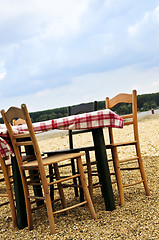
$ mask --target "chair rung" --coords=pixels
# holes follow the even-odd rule
[[[126,142],[116,143],[112,143],[113,148],[114,147],[118,147],[130,145],[136,145],[137,141],[129,141],[131,142]]]
[[[91,165],[96,165],[97,164],[96,160],[95,162],[91,162]]]
[[[1,180],[0,178],[0,182],[4,182],[4,178],[2,178]]]
[[[0,206],[3,206],[9,204],[9,201],[3,203],[1,203]]]
[[[57,180],[54,182],[48,183],[48,185],[51,185],[60,183],[71,179],[76,178],[80,176],[80,174],[76,174],[76,175],[71,176],[63,179]]]
[[[53,214],[61,213],[72,209],[76,207],[82,206],[83,205],[87,203],[87,201],[84,201],[80,203],[70,207],[67,207],[63,209],[53,212]]]
[[[133,114],[128,114],[130,115],[122,115],[122,118],[125,119],[129,118],[133,118]]]
[[[37,173],[32,175],[26,176],[26,179],[32,178],[36,177],[40,175],[41,174]]]
[[[96,188],[101,187],[101,184],[97,184],[99,185],[93,185],[93,188]]]
[[[41,181],[40,183],[41,179],[39,178],[35,178],[37,179],[32,179],[27,182],[28,185],[42,185]]]
[[[0,194],[0,197],[8,197],[8,194]]]
[[[112,184],[117,183],[117,181],[113,181],[111,182]]]
[[[143,180],[130,184],[123,185],[123,187],[127,187],[139,184],[145,181]]]
[[[127,121],[129,122],[124,122],[124,125],[129,125],[133,124],[133,121]]]
[[[141,168],[137,167],[135,168],[120,168],[120,170],[129,170],[127,171],[132,170],[137,170]]]
[[[92,170],[91,173],[96,173],[98,171],[96,170]]]
[[[62,184],[63,188],[70,187],[75,187],[82,188],[82,186],[78,184]]]
[[[116,175],[116,173],[110,173],[110,175]]]
[[[43,184],[39,182],[39,183],[34,182],[36,181],[32,182],[31,181],[27,183],[29,184],[27,185],[34,186],[41,186]]]
[[[127,162],[130,161],[139,159],[139,156],[138,158],[137,156],[132,158],[120,160],[119,163]]]
[[[94,182],[93,187],[98,186],[101,184],[98,182],[96,183],[95,184]]]
[[[28,196],[28,198],[32,199],[45,200],[45,197],[32,196]]]
[[[99,176],[98,172],[97,174],[93,173],[95,174],[91,174],[91,176]]]
[[[15,140],[16,139],[23,138],[29,138],[30,136],[29,132],[28,134],[22,134],[14,135]]]
[[[19,146],[24,146],[33,145],[32,141],[28,141],[26,142],[16,142],[16,145]]]
[[[112,159],[108,159],[107,162],[112,162],[114,160]]]

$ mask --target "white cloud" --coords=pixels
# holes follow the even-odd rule
[[[148,32],[154,31],[155,27],[158,27],[159,25],[159,6],[158,6],[152,10],[145,12],[143,18],[142,17],[139,21],[134,24],[129,26],[128,28],[128,32],[132,38],[133,37],[142,36]],[[149,37],[151,37],[150,35]],[[152,37],[154,37],[153,35]],[[157,35],[157,32],[156,33]]]
[[[146,93],[144,94],[149,93],[154,93],[159,92],[159,80],[157,80],[155,81],[154,81],[150,83],[147,85],[141,84],[137,84],[133,86],[134,89],[138,89],[138,93],[141,94]],[[159,79],[159,75],[158,78]]]
[[[19,41],[23,40],[23,37],[27,38],[31,38],[35,36],[39,36],[45,38],[49,38],[55,36],[64,36],[69,34],[73,34],[73,32],[78,31],[80,27],[80,19],[81,17],[87,9],[88,5],[87,0],[76,1],[72,0],[64,1],[66,0],[53,0],[55,1],[50,0],[44,1],[46,0],[41,0],[15,1],[7,0],[1,5],[0,12],[0,29],[5,27],[9,28],[9,24],[13,27],[14,31],[10,31],[7,36],[13,37],[9,40],[11,41],[17,37]]]
[[[52,108],[66,104],[70,104],[97,99],[104,99],[106,95],[114,94],[123,91],[129,91],[135,83],[140,90],[144,85],[150,86],[149,79],[153,82],[158,82],[157,74],[152,66],[158,66],[159,60],[159,35],[158,31],[159,19],[159,13],[158,0],[151,1],[147,0],[143,1],[104,0],[67,0],[30,0],[26,1],[22,0],[6,0],[1,4],[0,13],[0,29],[1,33],[0,44],[0,62],[3,62],[3,68],[0,72],[1,86],[0,90],[1,104],[6,102],[11,103],[20,103],[26,100],[32,107],[32,109],[40,109]],[[148,74],[148,69],[151,69],[151,74]]]
[[[105,100],[106,96],[112,97],[121,92],[130,93],[135,88],[139,94],[155,92],[159,92],[159,67],[155,68],[145,69],[138,68],[138,66],[129,66],[106,72],[94,73],[80,76],[72,78],[72,81],[64,86],[56,88],[49,88],[47,87],[40,91],[35,94],[30,94],[22,96],[17,97],[3,98],[1,101],[1,107],[6,109],[12,105],[19,106],[23,103],[27,104],[28,108],[30,112],[49,109],[77,104],[84,102],[88,102],[96,100],[99,101]]]
[[[6,74],[6,72],[2,72],[4,73],[0,73],[0,81],[5,78]]]
[[[143,28],[147,23],[149,20],[150,13],[146,12],[148,13],[145,13],[144,17],[142,18],[144,19],[142,19],[134,25],[129,26],[128,28],[128,32],[131,36],[135,36],[139,34],[140,34],[143,29]]]

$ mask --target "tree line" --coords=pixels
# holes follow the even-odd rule
[[[52,119],[63,117],[68,115],[67,111],[67,107],[63,107],[54,109],[50,110],[46,110],[37,112],[34,112],[30,113],[31,118],[33,122],[43,121],[47,120]],[[146,94],[138,95],[137,98],[138,107],[138,111],[147,111],[153,108],[153,109],[157,109],[155,108],[159,107],[159,93],[153,93],[151,94]],[[131,104],[122,103],[117,106],[115,106],[112,110],[116,112],[120,115],[127,114],[129,114],[131,111]],[[98,104],[98,109],[105,109],[105,101],[99,101]]]
[[[34,122],[44,121],[47,120],[54,119],[67,116],[68,115],[67,111],[67,107],[63,107],[59,108],[48,110],[39,111],[35,112],[31,112],[30,115],[33,123]],[[138,111],[147,111],[153,108],[154,109],[158,108],[159,106],[159,93],[153,93],[149,94],[145,94],[139,95],[137,97],[138,108]],[[129,114],[131,111],[131,104],[122,103],[117,106],[115,106],[112,110],[116,112],[118,115]],[[98,110],[103,109],[105,109],[105,101],[99,101],[98,104]],[[3,123],[2,117],[0,120],[0,123]]]

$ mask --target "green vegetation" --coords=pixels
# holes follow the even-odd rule
[[[35,112],[30,113],[30,117],[31,115],[32,122],[36,122],[48,120],[62,117],[67,116],[67,107],[63,107],[54,109],[50,110],[47,110]],[[151,94],[146,94],[138,95],[137,97],[138,107],[138,111],[146,111],[152,109],[152,108],[155,109],[158,107],[159,107],[159,93],[153,93]],[[115,106],[112,110],[116,112],[120,115],[125,114],[129,114],[131,111],[131,104],[120,103],[116,108]],[[105,101],[99,101],[98,104],[98,109],[104,109],[105,107]],[[0,120],[0,123],[3,123],[2,117]]]
[[[32,121],[32,122],[36,122],[48,120],[62,117],[67,116],[67,107],[61,107],[63,108],[58,108],[50,110],[39,111],[37,112],[30,113],[30,114]]]

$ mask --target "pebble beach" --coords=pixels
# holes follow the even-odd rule
[[[97,217],[96,221],[91,218],[86,204],[82,207],[69,211],[68,215],[62,214],[55,215],[56,235],[50,235],[48,220],[45,208],[37,210],[33,213],[34,230],[29,231],[27,227],[21,230],[13,227],[11,217],[9,205],[0,207],[1,216],[0,221],[0,239],[55,239],[59,240],[92,239],[116,239],[120,240],[133,239],[142,240],[159,239],[159,154],[159,114],[152,114],[152,115],[140,117],[138,121],[140,143],[142,156],[145,170],[151,195],[147,197],[142,183],[128,188],[124,188],[125,198],[125,205],[121,207],[119,204],[119,196],[116,184],[113,184],[113,189],[116,207],[115,211],[106,211],[100,188],[95,188],[93,192],[93,202]],[[59,133],[40,136],[38,138],[41,152],[54,150],[67,149],[69,145],[68,140],[68,135],[59,131]],[[90,133],[74,135],[74,147],[87,146],[93,145],[93,141]],[[129,172],[129,176],[125,170],[123,176],[125,183],[135,180],[140,179],[140,175],[139,171],[135,171]],[[121,130],[125,134],[128,140],[132,140],[132,135],[126,126],[124,129],[114,129],[116,142],[121,140]],[[134,150],[131,146],[119,151],[119,158],[125,158],[129,153],[129,156],[133,156]],[[66,199],[69,201],[77,201],[79,200],[74,198],[73,189],[66,191]],[[108,131],[106,127],[104,130],[105,142],[108,143]],[[95,159],[94,153],[91,151],[91,160]],[[114,170],[110,163],[110,172]],[[97,177],[93,179],[94,182],[98,181]],[[110,153],[108,150],[107,154],[110,158]],[[83,163],[85,160],[83,157]],[[0,191],[3,190],[3,186]]]

